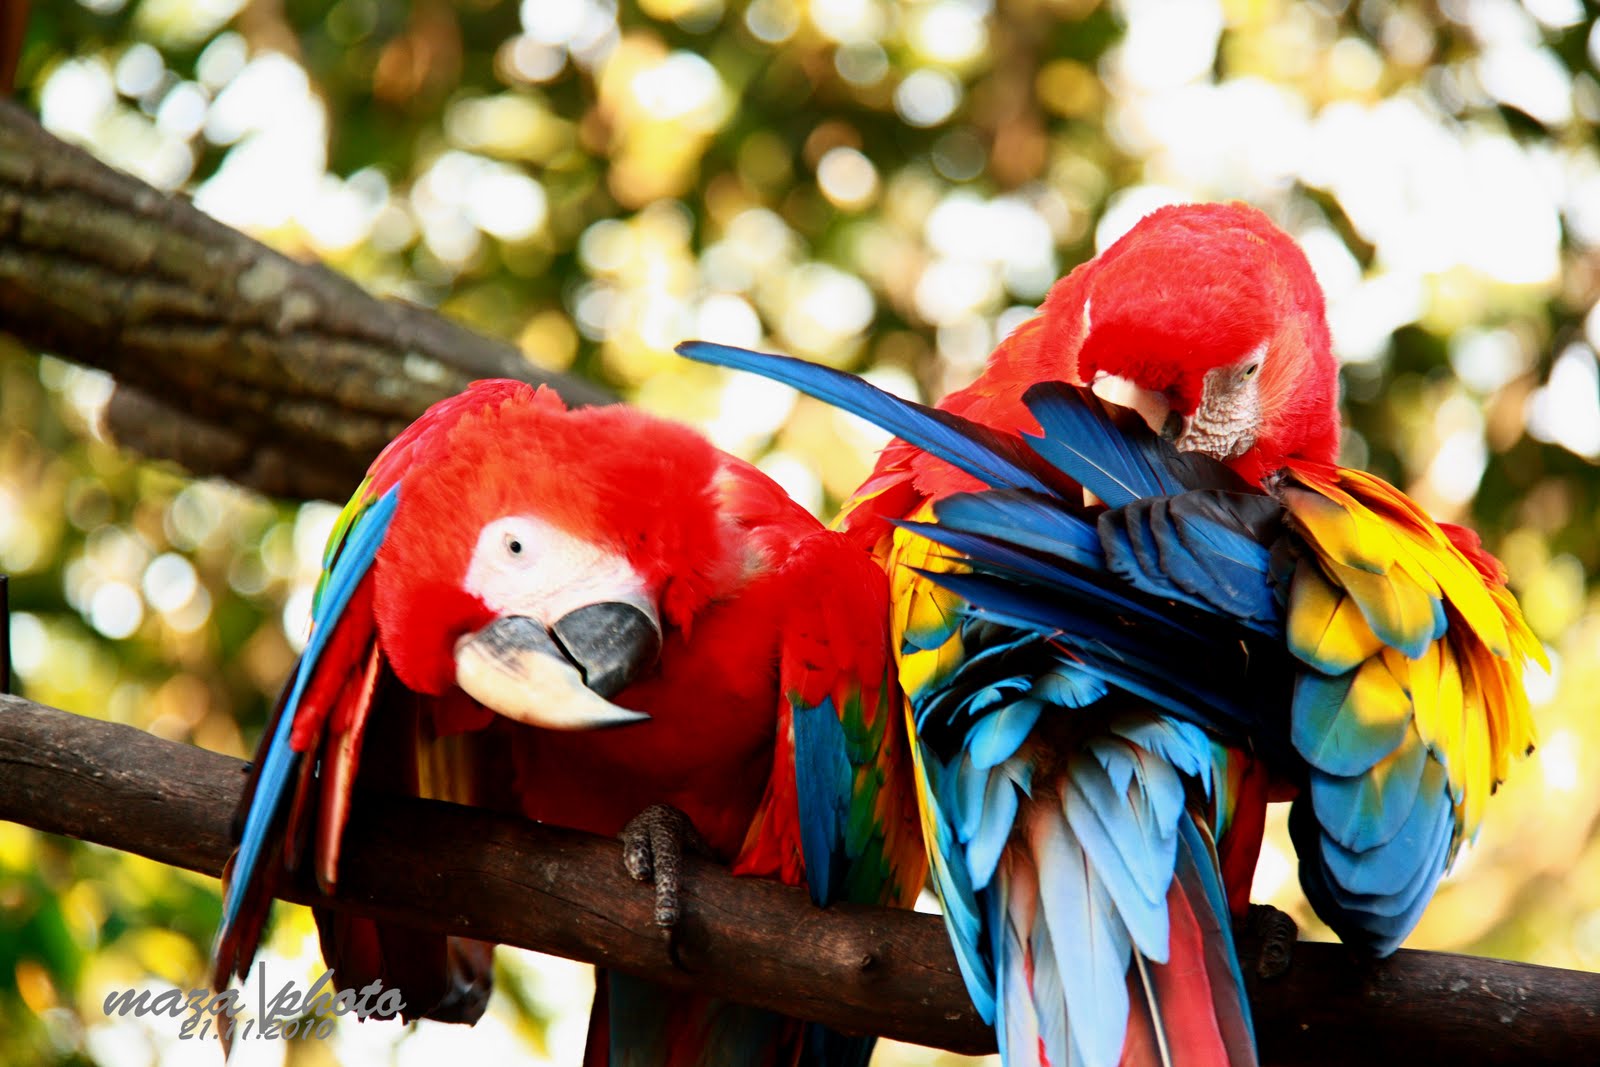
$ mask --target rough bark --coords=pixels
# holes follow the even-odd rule
[[[504,376],[551,384],[572,404],[604,403],[614,398],[592,383],[545,373],[529,364],[512,346],[474,333],[420,306],[373,297],[353,281],[320,265],[298,263],[204,215],[183,198],[166,195],[48,134],[20,106],[0,100],[0,327],[26,344],[105,371],[138,392],[113,401],[107,420],[114,437],[136,450],[279,495],[344,498],[380,448],[430,403],[479,377]]]
[[[691,860],[684,876],[683,970],[674,965],[652,925],[653,894],[623,874],[618,843],[574,832],[432,802],[369,798],[356,807],[337,906],[425,928],[552,952],[864,1032],[966,1052],[992,1050],[992,1036],[968,1002],[939,919],[913,913],[847,906],[816,910],[802,891],[759,880],[734,878],[714,865]],[[1265,1063],[1289,1064],[1440,1062],[1469,1065],[1587,1063],[1600,1045],[1600,976],[1447,954],[1403,951],[1383,963],[1360,962],[1336,945],[1300,943],[1286,962],[1245,936],[1241,946]],[[210,874],[219,873],[231,849],[230,820],[244,776],[242,762],[133,730],[0,696],[0,817]],[[308,903],[316,894],[302,886],[290,896]]]

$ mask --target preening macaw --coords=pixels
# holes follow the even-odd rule
[[[337,892],[342,839],[354,789],[401,792],[493,808],[623,839],[630,872],[656,882],[658,924],[676,920],[674,828],[738,872],[808,884],[813,898],[910,906],[926,877],[887,637],[887,587],[882,571],[842,535],[827,531],[755,467],[720,452],[689,429],[619,406],[568,411],[554,393],[511,381],[484,381],[434,406],[385,448],[339,519],[327,550],[308,643],[264,738],[241,806],[241,841],[228,878],[213,967],[218,989],[250,967],[276,884],[309,864],[324,892]],[[865,1063],[873,1044],[754,1009],[668,991],[620,974],[600,975],[586,1063],[640,1065]],[[376,977],[403,992],[406,1016],[475,1022],[489,995],[490,947],[328,912],[317,915],[324,954],[342,987],[362,987]]]
[[[688,357],[771,376],[869,419],[897,435],[843,519],[890,570],[894,637],[916,758],[922,818],[935,884],[968,989],[1009,1064],[1248,1064],[1256,1061],[1249,1009],[1232,941],[1230,913],[1246,906],[1269,792],[1296,795],[1290,819],[1304,889],[1318,913],[1349,943],[1381,956],[1412,929],[1461,841],[1476,832],[1485,799],[1533,737],[1521,676],[1524,657],[1543,658],[1493,560],[1467,530],[1437,525],[1399,491],[1370,475],[1337,467],[1336,373],[1318,285],[1298,247],[1256,210],[1211,204],[1161,210],[1055,286],[1040,313],[1000,345],[981,378],[933,410],[886,395],[855,378],[806,363],[698,342],[679,347]]]

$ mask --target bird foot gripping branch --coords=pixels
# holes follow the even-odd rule
[[[710,857],[711,851],[686,814],[668,805],[656,804],[645,809],[625,826],[619,836],[624,845],[623,862],[628,874],[637,881],[653,885],[656,897],[654,923],[666,933],[670,945],[673,941],[681,913],[679,896],[683,856],[687,853]]]
[[[1246,914],[1235,924],[1235,937],[1241,948],[1241,959],[1254,959],[1256,976],[1265,980],[1277,979],[1287,972],[1292,962],[1295,944],[1298,937],[1298,926],[1288,914],[1270,905],[1251,903]]]

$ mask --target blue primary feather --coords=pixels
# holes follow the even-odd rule
[[[1281,615],[1269,570],[1270,555],[1264,546],[1250,541],[1200,510],[1222,506],[1229,495],[1203,490],[1168,498],[1146,499],[1100,515],[1098,531],[1109,568],[1134,587],[1149,594],[1186,603],[1212,614],[1219,614],[1263,633],[1281,633]]]
[[[1188,593],[1202,598],[1214,609],[1265,632],[1275,632],[1282,623],[1269,573],[1269,552],[1257,543],[1249,559],[1239,559],[1231,550],[1242,537],[1203,516],[1185,516],[1180,506],[1185,497],[1156,499],[1150,503],[1151,522],[1162,567]]]
[[[231,881],[236,890],[228,894],[222,922],[217,933],[218,944],[237,921],[246,895],[244,889],[251,884],[268,834],[286,796],[287,784],[303,755],[290,749],[289,740],[298,707],[323,651],[357,586],[367,573],[386,532],[399,498],[398,484],[356,518],[313,610],[311,635],[299,661],[292,688],[268,750],[246,820]]]
[[[1195,596],[1184,590],[1163,570],[1143,511],[1125,509],[1103,515],[1099,528],[1108,566],[1112,572],[1136,589],[1151,596],[1181,602],[1208,612],[1214,611],[1213,605],[1203,597]]]
[[[1156,534],[1151,525],[1151,511],[1144,501],[1138,501],[1112,513],[1120,518],[1127,534],[1127,541],[1138,569],[1145,574],[1153,576],[1159,575],[1163,582],[1170,588],[1178,585],[1174,576],[1164,570],[1158,547]],[[1195,602],[1201,606],[1205,606],[1204,600]]]
[[[1264,629],[1281,625],[1282,615],[1270,570],[1270,552],[1263,544],[1202,515],[1184,515],[1186,496],[1172,499],[1167,511],[1179,545],[1211,580],[1206,588],[1213,603],[1242,620],[1262,624]]]
[[[1039,423],[1045,436],[1026,435],[1025,440],[1036,452],[1111,507],[1120,507],[1142,497],[1173,495],[1187,489],[1168,468],[1170,450],[1148,435],[1130,435],[1116,424],[1098,404],[1090,405],[1076,389],[1061,383],[1041,383],[1030,388],[1024,395],[1024,403]]]
[[[1182,625],[1151,607],[1119,594],[1106,583],[1100,583],[1019,551],[1000,541],[969,533],[953,526],[899,520],[895,525],[914,532],[956,552],[973,570],[1014,579],[1031,587],[1042,585],[1058,589],[1072,596],[1075,601],[1091,603],[1104,612],[1136,615],[1146,624],[1168,630],[1181,630]],[[944,584],[944,572],[924,572],[940,584]]]
[[[863,418],[997,488],[1023,488],[1049,493],[1049,487],[1029,470],[1007,455],[1006,438],[957,417],[889,394],[854,375],[789,357],[701,341],[687,341],[675,347],[679,354],[696,361],[747,371],[784,383]]]
[[[1065,509],[1058,498],[1047,498],[1021,491],[994,490],[985,492],[957,494],[935,502],[934,511],[939,525],[987,537],[998,542],[1036,550],[1093,569],[1103,569],[1103,554],[1095,526]]]
[[[1270,564],[1270,551],[1259,539],[1234,530],[1197,510],[1207,501],[1219,501],[1239,494],[1219,494],[1208,491],[1195,491],[1170,498],[1169,504],[1175,527],[1183,539],[1195,542],[1188,547],[1197,557],[1213,556],[1237,566],[1246,573],[1267,574]]]
[[[848,863],[835,864],[834,845],[845,839],[845,823],[849,815],[847,805],[854,773],[848,757],[847,738],[830,696],[816,707],[807,707],[792,698],[797,800],[800,812],[801,843],[810,895],[817,905],[824,906],[834,900],[842,889]]]

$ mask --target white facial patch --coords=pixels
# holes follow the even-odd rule
[[[507,516],[489,523],[481,531],[465,577],[464,589],[482,600],[497,616],[522,615],[549,626],[574,610],[597,602],[631,603],[655,618],[655,606],[645,583],[624,556],[603,549],[532,516]]]

